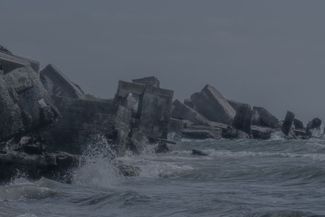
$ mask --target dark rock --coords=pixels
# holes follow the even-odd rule
[[[191,96],[191,99],[194,106],[194,109],[200,113],[208,119],[208,120],[226,124],[232,124],[234,118],[236,114],[236,112],[224,97],[213,87],[209,85],[206,85],[202,90],[201,92],[195,93]]]
[[[251,134],[251,123],[253,112],[251,106],[247,104],[243,104],[237,108],[237,109],[236,115],[233,122],[233,127],[246,133],[249,135]]]
[[[273,128],[275,129],[280,127],[280,124],[278,119],[267,110],[265,108],[261,107],[253,107],[253,113],[252,124],[255,125],[265,127]]]
[[[289,135],[292,129],[293,123],[295,118],[295,114],[293,112],[289,111],[288,111],[286,115],[285,119],[282,125],[282,132],[287,136]]]
[[[131,81],[138,84],[143,84],[148,86],[157,87],[155,88],[160,88],[160,82],[157,78],[153,76],[148,76],[150,77],[139,78],[141,79],[135,79]]]
[[[204,152],[199,150],[193,149],[192,151],[192,155],[201,156],[208,156],[208,154]]]
[[[275,132],[274,129],[266,127],[256,126],[257,125],[252,125],[251,130],[252,137],[255,139],[260,139],[265,140],[270,139],[273,132]]]
[[[41,80],[45,87],[51,95],[62,97],[81,99],[85,97],[84,93],[79,86],[70,81],[61,71],[54,66],[52,65],[47,65],[40,73]]]

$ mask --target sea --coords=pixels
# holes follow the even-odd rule
[[[0,217],[208,217],[212,216],[225,217],[307,217],[325,216],[325,139],[295,140],[286,140],[279,136],[274,136],[269,140],[264,141],[258,140],[183,140],[174,145],[170,145],[171,152],[162,154],[156,154],[153,148],[149,148],[139,155],[128,154],[113,160],[105,152],[105,145],[98,151],[87,151],[83,156],[85,163],[81,167],[71,171],[73,179],[71,184],[66,184],[44,178],[37,181],[32,181],[25,179],[23,174],[19,175],[8,184],[0,186]],[[130,177],[123,177],[115,166],[117,161],[139,169],[138,176]],[[203,151],[208,156],[196,156],[191,154],[193,149]]]

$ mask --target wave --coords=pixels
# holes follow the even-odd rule
[[[310,212],[296,211],[268,211],[270,212],[261,213],[257,213],[252,215],[246,216],[249,217],[324,217],[325,215],[320,215],[314,214]]]

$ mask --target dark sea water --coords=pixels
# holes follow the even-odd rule
[[[119,159],[119,161],[141,168],[140,176],[127,178],[119,175],[109,160],[99,154],[87,157],[87,164],[74,172],[74,179],[71,185],[44,179],[34,182],[30,182],[23,178],[17,178],[11,184],[0,186],[0,216],[9,217],[116,217],[151,217],[155,216],[164,217],[171,216],[175,217],[208,216],[258,217],[325,216],[325,140],[287,141],[280,138],[275,138],[268,141],[242,140],[227,140],[183,141],[172,147],[172,153],[157,155],[148,150],[146,154],[135,156],[130,155]],[[203,150],[210,156],[191,156],[192,148]]]

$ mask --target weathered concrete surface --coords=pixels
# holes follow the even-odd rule
[[[246,133],[249,135],[251,134],[251,125],[252,121],[253,111],[250,105],[246,104],[242,104],[237,107],[237,110],[236,115],[233,122],[233,127]]]
[[[283,133],[287,136],[289,135],[292,130],[293,123],[295,118],[295,114],[293,112],[289,111],[286,114],[284,121],[283,120],[282,128],[281,128]]]
[[[311,137],[317,137],[315,138],[322,137],[324,134],[324,126],[323,121],[319,118],[315,118],[308,122],[307,127],[307,135]]]
[[[146,136],[149,140],[159,138],[167,138],[169,121],[171,114],[171,110],[173,94],[173,91],[165,89],[158,88],[142,84],[122,81],[119,81],[119,86],[115,98],[116,103],[128,108],[132,110],[132,116],[134,119],[134,126],[131,134],[137,133],[141,133]],[[134,105],[129,107],[130,96],[132,96],[132,101],[136,101],[130,104]]]
[[[65,97],[81,99],[85,97],[85,95],[81,88],[72,82],[58,69],[54,66],[50,64],[45,67],[40,73],[41,80],[45,88],[46,88],[50,95],[58,96],[61,97]]]
[[[188,120],[194,123],[194,124],[205,125],[209,125],[209,121],[203,116],[199,113],[190,107],[184,104],[178,100],[176,100],[173,102],[171,118],[172,117],[176,119]]]
[[[47,147],[49,151],[65,151],[70,153],[79,154],[86,148],[87,144],[91,142],[92,137],[98,135],[103,135],[107,138],[108,142],[116,142],[119,136],[115,126],[115,120],[116,116],[121,117],[117,113],[117,109],[112,100],[87,100],[53,96],[52,99],[61,114],[61,118],[53,125],[48,129],[42,133],[42,135],[46,141]],[[122,119],[120,124],[122,125]]]
[[[195,110],[197,111],[207,118],[208,120],[231,125],[236,114],[236,112],[222,94],[213,87],[209,85],[206,85],[202,90],[201,92],[195,93],[191,96],[191,100],[193,104]]]
[[[191,128],[189,129],[183,129],[182,131],[182,135],[184,138],[195,139],[220,139],[222,134],[222,130],[220,129],[213,129],[215,130],[210,129],[206,129],[202,128],[203,129],[196,128],[198,129]]]
[[[8,73],[13,70],[18,68],[25,67],[31,67],[34,71],[38,72],[39,70],[39,62],[37,62],[37,61],[14,55],[10,52],[4,52],[4,50],[2,50],[2,53],[0,50],[0,64],[4,74]]]
[[[254,125],[252,125],[251,128],[251,132],[252,138],[256,139],[260,139],[265,140],[270,139],[273,132],[275,132],[275,130],[271,128],[258,126]]]
[[[296,118],[295,118],[293,122],[295,129],[299,129],[304,130],[305,129],[304,124],[302,121]]]
[[[273,128],[275,129],[280,127],[280,125],[279,120],[266,109],[262,107],[258,107],[254,106],[253,108],[253,112],[252,123],[254,125],[265,127]]]
[[[157,78],[153,76],[148,76],[150,77],[146,77],[137,79],[133,79],[132,82],[134,83],[141,84],[154,87],[159,88],[160,88],[160,82]]]
[[[250,135],[240,130],[236,129],[232,127],[228,127],[228,128],[222,130],[222,138],[231,139],[246,139],[250,138]]]
[[[8,139],[17,134],[34,130],[54,121],[59,114],[54,106],[52,105],[50,97],[40,81],[38,74],[31,66],[16,68],[16,69],[0,76],[0,104],[1,108],[0,115],[2,121],[0,123],[0,141]]]
[[[8,152],[2,151],[0,153],[0,182],[8,182],[19,173],[21,173],[31,179],[38,179],[44,177],[69,182],[71,181],[71,177],[69,171],[73,168],[78,166],[79,160],[78,156],[77,156],[62,152],[58,153],[46,153],[39,155],[28,154],[23,152],[18,152],[12,151]]]

